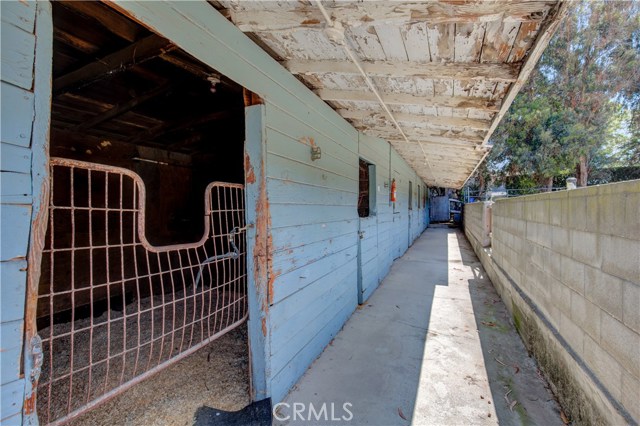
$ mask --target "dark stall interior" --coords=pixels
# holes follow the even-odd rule
[[[146,185],[149,210],[147,217],[148,240],[155,246],[196,241],[202,236],[202,205],[204,188],[209,182],[216,181],[243,183],[244,104],[241,87],[195,59],[165,39],[99,3],[70,1],[53,3],[54,27],[53,89],[50,155],[123,167],[139,173]]]
[[[154,252],[136,243],[136,201],[140,195],[134,180],[127,176],[86,170],[79,166],[51,168],[51,206],[71,206],[51,209],[42,266],[37,311],[38,327],[44,341],[45,358],[38,410],[44,423],[61,418],[131,379],[241,322],[246,311],[245,255],[213,260],[211,255],[244,250],[244,234],[231,228],[241,229],[244,222],[242,186],[234,187],[228,184],[244,184],[244,93],[243,88],[158,35],[101,2],[57,1],[53,3],[54,26],[50,156],[128,169],[141,177],[147,195],[143,214],[146,240],[154,247],[194,244],[205,239],[207,220],[211,238],[199,248]],[[230,210],[204,219],[206,186],[217,181],[227,184],[211,193],[212,209]],[[76,380],[89,383],[76,389]],[[88,346],[88,354],[78,348]],[[245,376],[240,386],[247,387]],[[91,332],[83,336],[83,327]],[[246,359],[246,345],[241,354]]]

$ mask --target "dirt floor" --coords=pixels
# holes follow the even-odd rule
[[[249,372],[246,324],[245,323],[189,356],[128,390],[111,400],[70,423],[77,426],[84,425],[89,426],[142,425],[146,426],[161,425],[192,425],[195,412],[199,407],[204,405],[228,411],[235,411],[241,409],[250,403],[249,392]]]
[[[126,319],[122,307],[118,311],[115,306],[98,316],[79,319],[74,322],[59,323],[38,331],[45,339],[43,344],[44,360],[38,393],[38,414],[43,424],[58,419],[164,362],[191,348],[198,346],[204,340],[241,321],[245,311],[243,297],[232,292],[215,292],[211,289],[201,289],[197,294],[173,293],[144,298],[126,305]],[[158,389],[171,391],[160,394],[182,398],[186,401],[219,401],[225,411],[232,400],[239,409],[245,406],[248,389],[248,366],[246,326],[242,326],[215,340],[180,362],[140,385],[141,389],[127,392],[134,408],[152,405],[151,400],[144,392],[154,395],[155,386],[146,383],[155,383]],[[114,421],[109,413],[93,415],[89,424],[127,424],[127,420]],[[138,415],[135,409],[121,410],[120,415],[133,416]],[[114,406],[113,413],[120,410],[121,402]],[[182,424],[161,421],[156,424]],[[53,384],[49,390],[49,382],[53,376]],[[233,383],[234,389],[224,387]],[[101,423],[101,415],[107,419]],[[143,424],[154,424],[144,420]]]

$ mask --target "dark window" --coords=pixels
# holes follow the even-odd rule
[[[368,217],[375,214],[375,195],[376,191],[375,180],[375,165],[369,163],[361,159],[359,161],[359,186],[358,209],[358,213],[359,217]]]
[[[413,210],[413,206],[412,202],[413,198],[413,186],[411,180],[409,183],[409,191],[408,206],[409,210]]]

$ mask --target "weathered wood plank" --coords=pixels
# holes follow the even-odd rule
[[[26,275],[27,263],[25,259],[0,262],[0,292],[1,296],[0,301],[0,322],[5,322],[18,320],[22,320],[24,307],[26,284]],[[3,380],[0,382],[4,383],[7,381]]]
[[[31,195],[31,173],[8,172],[2,171],[0,174],[0,179],[1,197],[10,196],[27,196]]]
[[[351,248],[357,242],[357,237],[355,233],[351,233],[345,235],[323,240],[296,248],[295,250],[282,251],[274,254],[273,259],[273,269],[280,277],[290,272],[310,267],[315,263],[338,254],[344,250]],[[307,282],[305,279],[298,281],[302,284]],[[279,287],[274,296],[277,295],[281,287]],[[275,296],[274,303],[279,299]]]
[[[274,229],[272,231],[273,247],[274,253],[281,251],[289,251],[306,245],[339,237],[345,235],[355,235],[357,228],[357,218],[352,220],[331,222],[316,224],[308,224],[296,225]]]
[[[290,149],[295,152],[288,154],[281,154],[272,152],[268,152],[267,157],[268,161],[273,162],[273,167],[271,163],[266,173],[267,177],[281,179],[290,182],[295,182],[313,185],[318,185],[339,190],[351,191],[357,188],[357,170],[355,166],[351,172],[344,170],[344,163],[339,163],[338,161],[325,158],[322,164],[317,163],[323,159],[314,161],[315,165],[307,162],[298,160],[295,157],[305,156],[310,158],[310,148],[295,145]]]
[[[300,183],[292,181],[288,179],[279,179],[269,178],[267,184],[267,188],[269,195],[270,204],[312,204],[320,206],[327,205],[336,205],[355,206],[358,194],[356,185],[352,185],[353,189],[349,191],[343,190],[339,190],[319,184]]]
[[[506,62],[517,34],[520,24],[515,22],[506,22],[496,21],[487,23],[481,58],[481,62]]]
[[[0,2],[0,17],[2,21],[7,24],[14,25],[27,32],[28,33],[33,33],[35,20],[36,5],[36,1],[28,1],[6,0]]]
[[[427,63],[431,61],[431,56],[429,48],[429,41],[427,33],[427,24],[424,22],[418,22],[409,24],[403,27],[401,31],[406,51],[409,61],[416,62]]]
[[[565,18],[568,13],[570,2],[560,2],[552,12],[553,16],[546,20],[544,27],[540,28],[539,33],[521,69],[519,77],[517,81],[511,85],[507,94],[502,101],[502,105],[498,113],[494,116],[492,125],[485,137],[484,146],[495,130],[495,129],[515,98],[517,94],[528,79],[535,66],[561,22]],[[488,150],[479,163],[471,172],[460,186],[461,188],[473,174],[489,152]],[[514,53],[517,47],[514,43],[514,48],[510,54],[510,58],[519,56],[517,52]],[[515,44],[521,37],[520,32],[516,39]],[[530,28],[523,33],[529,33]],[[524,22],[523,25],[529,25]]]
[[[485,23],[475,23],[471,24],[456,24],[455,45],[455,62],[475,62],[479,61],[482,48],[482,44],[485,30]]]
[[[478,109],[488,111],[498,111],[500,102],[497,100],[469,97],[443,96],[415,96],[411,94],[381,93],[382,100],[388,104],[411,105],[432,105],[440,107],[459,108],[467,108]],[[377,103],[378,100],[373,93],[364,91],[336,90],[318,89],[316,92],[320,98],[329,101],[364,101]]]
[[[380,41],[374,26],[369,26],[350,27],[346,32],[348,40],[352,40],[355,42],[350,45],[355,47],[359,58],[369,60],[384,60],[386,57]]]
[[[429,47],[432,61],[437,62],[454,60],[455,34],[455,23],[445,23],[443,24],[431,24],[427,26],[427,31],[429,42]]]
[[[521,23],[516,37],[513,43],[513,46],[509,54],[508,62],[518,62],[522,60],[530,49],[535,40],[541,25],[542,24],[530,22],[528,23]]]
[[[32,154],[30,149],[23,147],[6,143],[0,143],[0,171],[5,172],[30,173],[31,169],[31,158]]]
[[[167,52],[175,47],[168,40],[153,34],[126,47],[97,60],[69,73],[59,77],[53,81],[53,91],[54,95],[59,94],[72,87],[77,87],[85,85],[116,72],[121,72],[134,65],[138,64]]]
[[[486,131],[490,127],[491,122],[487,120],[482,120],[465,118],[451,117],[440,117],[429,115],[423,115],[407,113],[394,112],[394,116],[397,121],[401,123],[423,123],[437,127],[446,127],[465,128],[477,130],[482,130]],[[365,124],[370,122],[387,123],[388,119],[384,113],[380,112],[364,110],[341,109],[337,111],[345,118],[350,120],[361,121]]]
[[[408,61],[408,57],[399,27],[388,25],[375,25],[374,27],[379,39],[387,61],[400,61],[404,62]]]
[[[543,20],[551,6],[549,2],[530,1],[513,3],[493,2],[483,2],[446,4],[441,2],[417,3],[388,3],[382,2],[355,4],[334,3],[325,5],[328,13],[347,25],[356,26],[367,24],[405,24],[419,22],[425,22],[430,24],[445,23],[471,23],[501,20],[524,22]],[[305,5],[298,3],[289,3],[279,8],[273,7],[269,9],[253,10],[237,8],[226,9],[222,11],[238,28],[245,32],[284,30],[298,28],[323,28],[325,21],[323,15],[315,5]]]
[[[33,93],[24,89],[2,82],[0,85],[2,100],[0,103],[0,140],[4,143],[14,144],[23,147],[29,147],[31,139],[31,133],[34,110],[34,98]]]
[[[65,0],[60,2],[66,7],[76,11],[83,15],[93,18],[99,24],[103,26],[113,33],[130,42],[134,42],[137,38],[141,31],[139,25],[125,18],[99,2],[87,1]]]
[[[361,65],[367,74],[372,75],[392,77],[415,77],[446,79],[501,81],[512,82],[516,80],[519,68],[518,64],[490,63],[429,62],[424,63],[423,59],[409,62],[373,61],[362,61]],[[294,74],[308,74],[330,73],[360,74],[357,68],[351,61],[292,59],[282,62],[282,65]]]
[[[428,142],[454,146],[465,146],[472,150],[484,140],[484,135],[476,132],[468,131],[459,131],[457,132],[417,127],[411,127],[405,126],[403,130],[409,140],[409,143],[416,142]],[[371,128],[361,128],[360,130],[364,133],[382,138],[386,140],[398,140],[401,136],[394,127],[382,127],[378,126]]]
[[[279,372],[275,372],[271,382],[272,392],[272,398],[278,401],[282,400],[291,387],[302,375],[312,361],[316,358],[335,336],[354,310],[357,302],[355,292],[349,288],[350,296],[342,306],[335,304],[332,307],[338,306],[337,311],[331,312],[331,315],[321,315],[317,318],[329,318],[328,322],[319,320],[315,323],[324,325],[300,351]],[[352,282],[356,277],[355,267],[352,273],[346,276],[346,282]]]
[[[251,342],[249,346],[251,365],[252,397],[255,401],[270,396],[270,368],[269,293],[269,229],[265,171],[266,160],[265,145],[265,131],[264,127],[265,105],[253,105],[245,109],[245,187],[247,235],[247,281],[253,284],[247,287],[248,308],[250,313],[247,327]]]
[[[384,175],[388,177],[389,155],[389,150],[390,148],[389,143],[382,139],[370,136],[360,132],[359,137],[359,152],[361,157],[372,163],[376,166],[376,178],[381,184],[380,177]]]
[[[110,109],[98,115],[91,119],[84,121],[74,128],[74,131],[82,131],[98,125],[101,123],[119,116],[160,95],[167,93],[173,87],[169,84],[165,84],[154,88],[131,99],[130,100],[114,106]]]
[[[2,354],[2,374],[1,372],[2,383],[9,383],[19,379],[20,373],[19,360],[20,362],[20,353],[22,349],[23,323],[22,319],[0,323],[0,354]],[[2,412],[2,418],[6,414]],[[4,371],[6,367],[7,371]],[[4,405],[4,397],[3,402]]]
[[[310,223],[323,223],[342,220],[348,220],[357,218],[357,210],[354,202],[354,206],[331,205],[325,206],[330,208],[319,209],[317,205],[286,205],[276,204],[270,206],[272,217],[272,228]]]
[[[325,120],[319,120],[312,116],[306,115],[306,119],[300,116],[302,114],[293,114],[268,103],[267,106],[267,124],[268,128],[274,130],[295,140],[302,144],[311,144],[310,138],[313,138],[313,143],[320,143],[324,146],[323,149],[351,164],[357,163],[351,158],[355,158],[357,154],[357,132],[351,127],[353,134],[347,136],[333,128],[323,125]]]
[[[25,258],[27,254],[28,241],[29,237],[31,213],[31,205],[12,205],[0,204],[0,261],[5,261]]]
[[[11,420],[15,419],[18,425],[22,420],[20,415],[22,410],[21,402],[23,401],[25,381],[23,378],[9,383],[1,384],[0,389],[1,402],[0,409],[0,421],[4,424],[9,424],[8,421],[11,417]]]
[[[292,337],[310,327],[314,321],[321,327],[328,321],[317,321],[317,315],[330,310],[345,292],[350,290],[353,297],[355,294],[353,286],[355,279],[350,284],[345,278],[356,272],[355,257],[357,253],[354,237],[354,243],[351,248],[328,258],[323,259],[314,266],[320,273],[314,275],[314,279],[303,287],[299,288],[301,282],[310,281],[304,277],[305,272],[309,275],[310,270],[295,271],[286,275],[292,275],[280,280],[280,286],[283,293],[277,297],[280,302],[284,301],[286,296],[286,303],[275,303],[272,308],[272,313],[274,321],[274,330],[282,331],[274,334],[274,346],[279,348],[272,353],[274,372],[283,368],[287,360],[281,357],[295,356],[295,352],[291,351],[291,347],[302,348],[309,341],[313,339],[314,333],[307,333],[304,341],[297,340],[297,344],[285,345]],[[316,304],[309,304],[304,302],[314,300],[321,302]],[[285,327],[286,323],[293,321],[292,327]],[[276,361],[275,353],[279,354]],[[283,333],[288,330],[288,334]]]
[[[0,58],[1,80],[27,90],[31,90],[33,85],[33,76],[35,36],[31,33],[19,28],[12,24],[4,23],[0,28]]]
[[[293,299],[286,302],[274,305],[274,331],[277,332],[281,341],[299,332],[306,324],[301,324],[300,321],[308,321],[317,318],[317,315],[327,310],[333,300],[338,300],[343,293],[350,290],[354,293],[351,284],[344,281],[346,277],[340,275],[340,272],[350,271],[355,270],[353,262],[342,265],[335,269],[323,271],[323,282],[332,284],[322,286],[322,282],[315,282],[297,292],[292,293]],[[307,298],[313,298],[322,302],[305,307],[303,302]],[[356,235],[354,233],[353,237],[355,242]],[[356,251],[352,249],[352,254]],[[332,282],[327,280],[332,278]],[[295,304],[296,301],[300,303]]]

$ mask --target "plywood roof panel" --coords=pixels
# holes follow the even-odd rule
[[[566,3],[558,0],[414,1],[389,2],[350,0],[321,2],[332,20],[330,25],[315,1],[235,1],[218,1],[224,14],[243,31],[249,32],[271,51],[273,56],[357,128],[366,133],[387,139],[429,185],[461,187],[490,149],[489,137],[529,74],[566,11]],[[346,43],[371,83],[366,80],[343,46],[328,37],[325,31],[329,25],[344,29]],[[386,105],[381,105],[371,86],[375,88]]]

